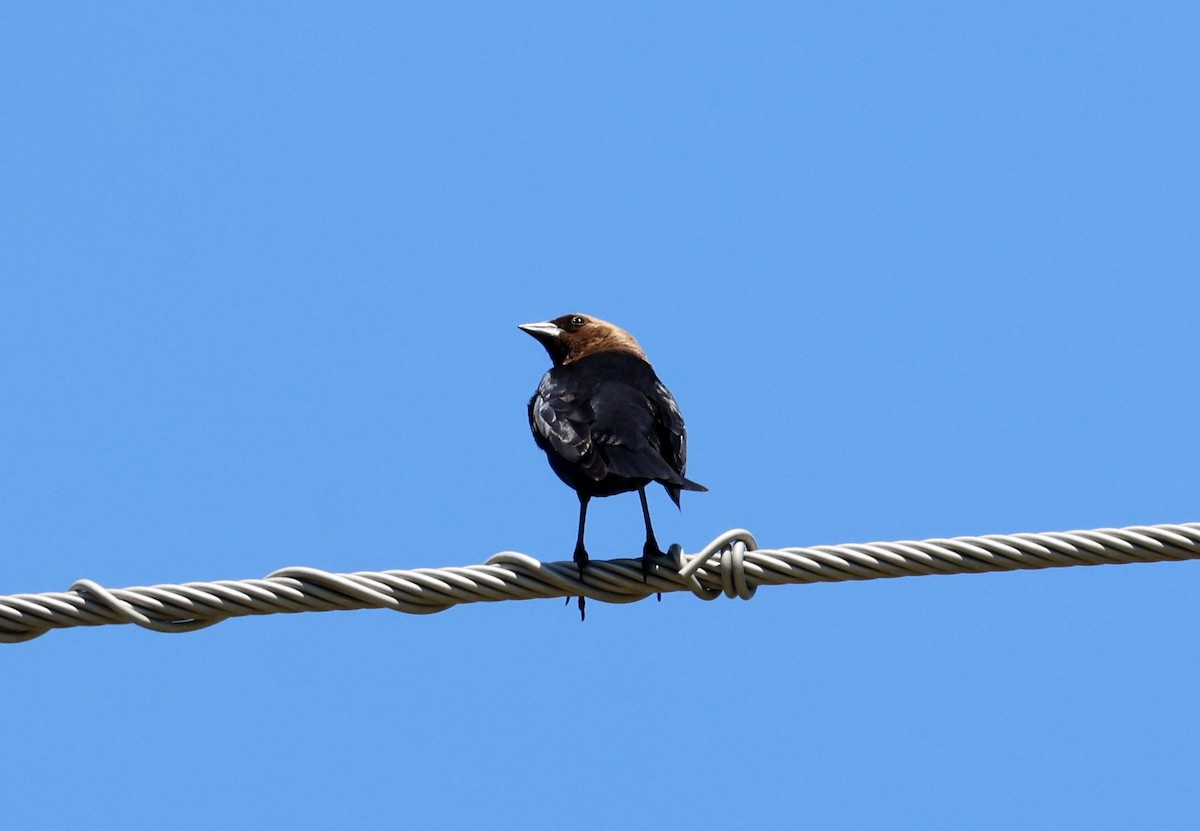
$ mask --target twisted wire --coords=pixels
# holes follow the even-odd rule
[[[372,572],[334,573],[307,567],[285,568],[263,578],[108,589],[90,580],[79,580],[66,592],[0,596],[0,644],[28,641],[56,628],[130,623],[159,632],[191,632],[237,616],[377,608],[416,614],[432,614],[462,603],[582,596],[612,603],[634,602],[657,592],[690,591],[707,601],[722,596],[750,599],[759,586],[1091,565],[1200,559],[1200,522],[1065,532],[1029,533],[761,550],[751,533],[740,528],[723,533],[694,555],[686,555],[678,545],[671,547],[666,561],[657,561],[645,579],[638,559],[591,561],[582,579],[573,561],[544,563],[518,552],[500,552],[481,565]]]

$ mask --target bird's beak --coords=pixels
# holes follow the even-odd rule
[[[520,324],[518,328],[542,342],[557,340],[563,334],[563,330],[553,323],[548,321],[543,322]]]

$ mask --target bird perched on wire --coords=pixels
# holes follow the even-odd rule
[[[567,314],[549,321],[519,325],[544,346],[554,365],[543,377],[528,406],[529,423],[535,442],[546,454],[554,473],[577,493],[579,501],[579,523],[573,558],[580,568],[580,577],[589,558],[584,539],[589,499],[634,491],[639,494],[646,532],[642,561],[643,576],[648,574],[652,558],[662,555],[653,531],[645,490],[650,482],[660,482],[678,508],[682,490],[705,492],[705,487],[686,478],[687,439],[684,421],[674,397],[658,378],[638,342],[630,333],[608,322],[584,314]]]

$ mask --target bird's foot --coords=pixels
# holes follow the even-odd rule
[[[644,584],[648,582],[648,576],[654,564],[654,559],[665,557],[665,553],[660,550],[657,544],[653,539],[648,539],[643,548],[643,554],[641,558],[641,567]],[[661,592],[656,592],[656,598],[661,603]]]
[[[660,550],[656,542],[652,540],[648,540],[643,548],[643,554],[641,558],[641,566],[643,582],[648,582],[648,576],[654,564],[654,559],[665,557],[665,553]]]
[[[578,545],[573,554],[573,559],[577,566],[579,575],[580,582],[584,582],[584,567],[589,561],[589,555],[582,545]],[[581,618],[581,622],[585,620],[586,613],[585,610],[586,601],[584,596],[580,595],[577,599],[577,603]],[[566,602],[570,603],[570,597],[568,597]]]

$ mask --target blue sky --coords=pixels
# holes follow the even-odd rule
[[[695,550],[729,527],[747,527],[768,547],[1200,520],[1196,313],[1200,297],[1200,15],[1193,4],[476,4],[212,4],[8,4],[0,13],[0,460],[0,593],[62,590],[82,576],[113,586],[261,576],[289,564],[341,571],[476,563],[509,548],[549,561],[570,557],[577,506],[528,437],[524,406],[548,360],[516,324],[578,310],[611,319],[636,334],[684,409],[691,435],[689,476],[711,488],[674,510],[660,490],[650,500],[660,539]],[[482,827],[1191,828],[1200,805],[1199,563],[1183,563],[764,589],[749,603],[668,595],[659,603],[591,607],[585,625],[558,601],[471,605],[422,619],[382,612],[272,616],[173,637],[122,626],[64,631],[0,650],[0,734],[10,762],[0,784],[5,826],[60,825],[85,813],[136,828],[224,823],[301,829],[351,824]],[[588,544],[596,557],[636,556],[642,543],[637,499],[630,494],[593,503]]]

